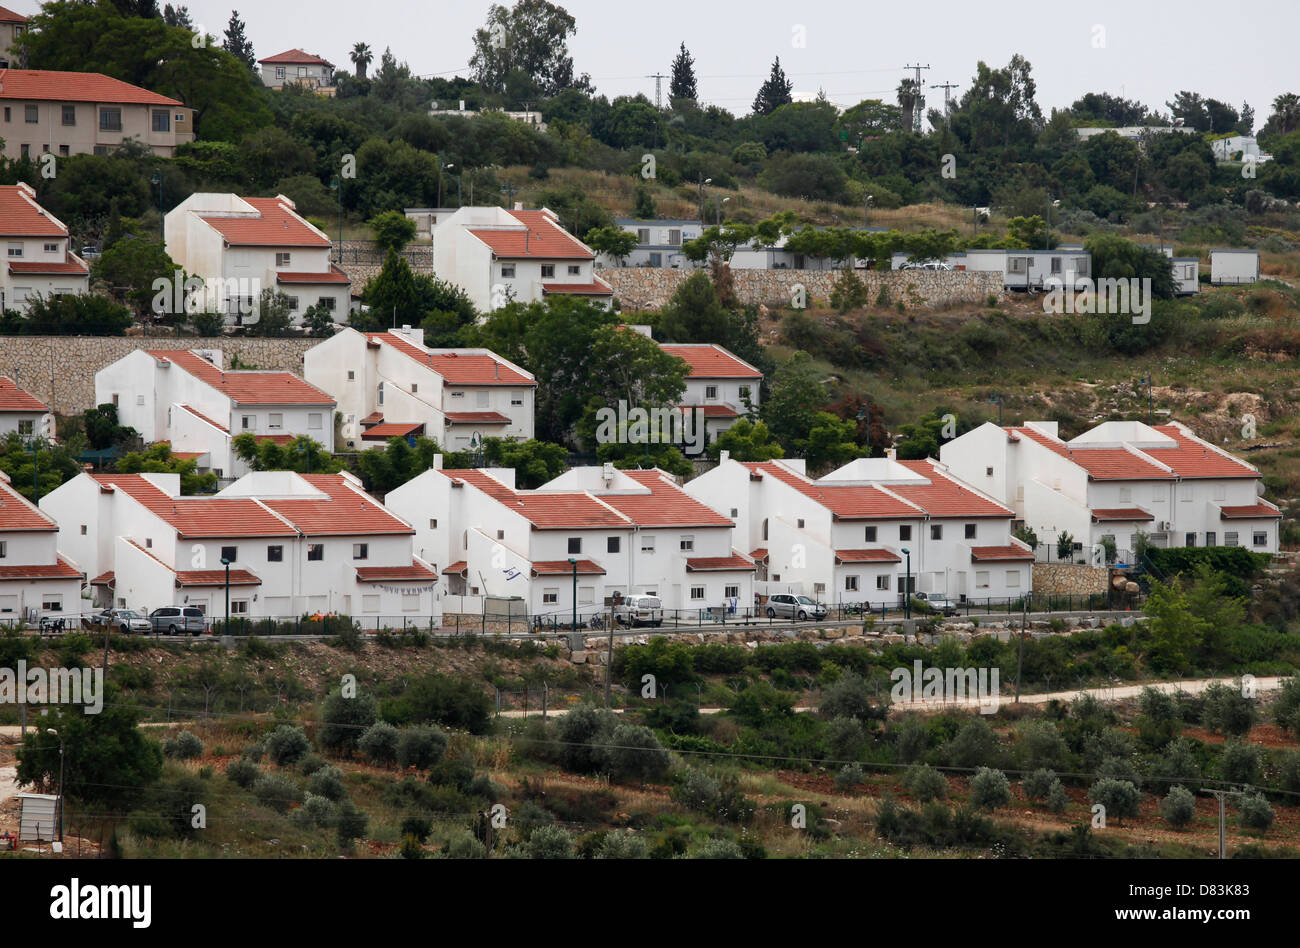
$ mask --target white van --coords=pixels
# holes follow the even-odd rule
[[[625,598],[614,608],[615,618],[619,624],[633,626],[642,625],[661,626],[663,621],[662,601],[659,597],[644,595],[633,595]]]

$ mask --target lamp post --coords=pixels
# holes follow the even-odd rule
[[[340,175],[334,175],[331,180],[330,188],[337,192],[338,202],[339,244],[339,251],[337,263],[342,264],[343,227],[342,190],[342,179]]]
[[[444,171],[454,169],[455,167],[454,163],[442,164],[440,159],[439,163],[438,186],[438,205],[441,209],[442,201],[442,180]]]
[[[161,219],[163,216],[163,179],[160,171],[154,171],[151,177],[151,183],[157,186],[158,190],[158,205]],[[165,244],[165,219],[160,226],[162,230],[162,237]]]
[[[911,581],[910,576],[910,551],[906,548],[902,548],[901,552],[905,555],[906,559],[905,587],[904,594],[904,605],[905,619],[910,620]]]
[[[58,840],[61,844],[64,838],[63,829],[64,789],[64,768],[65,746],[64,738],[57,729],[47,727],[47,733],[57,736],[60,742],[60,765],[58,799],[57,805],[58,809]]]
[[[578,562],[576,558],[570,556],[569,561],[572,568],[572,628],[575,632],[578,628],[577,621],[577,604]]]
[[[230,566],[231,562],[227,557],[222,557],[220,562],[225,568],[225,633],[228,637],[230,633]]]
[[[873,195],[868,194],[865,199],[864,218],[864,226],[869,226],[869,215],[872,199],[873,201]]]
[[[718,226],[721,226],[723,214],[723,206],[732,199],[729,197],[724,199],[718,204],[717,221]]]
[[[704,208],[704,187],[712,182],[712,178],[701,178],[699,185],[699,199],[698,203],[699,217],[702,229],[705,225]]]

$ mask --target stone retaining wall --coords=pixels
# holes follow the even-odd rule
[[[910,307],[923,306],[933,307],[963,303],[983,305],[991,294],[1000,301],[1005,297],[1002,274],[970,271],[875,270],[856,272],[867,288],[868,299],[874,303],[882,286],[887,287],[892,302],[902,301]],[[808,306],[826,306],[842,270],[759,270],[737,269],[732,271],[736,292],[741,302],[789,307],[797,286],[803,286]],[[679,285],[695,271],[630,267],[598,270],[598,275],[611,285],[624,311],[658,310],[669,300]]]
[[[1033,570],[1033,592],[1037,594],[1074,595],[1105,594],[1109,589],[1109,577],[1110,573],[1108,568],[1074,564],[1055,564],[1035,563]]]
[[[243,363],[263,369],[302,373],[304,353],[322,340],[311,338],[228,337],[214,338],[130,335],[121,337],[59,336],[0,336],[0,375],[6,375],[62,415],[78,414],[95,405],[94,376],[101,369],[137,349],[221,349],[225,366],[229,368],[235,354]]]

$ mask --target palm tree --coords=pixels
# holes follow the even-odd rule
[[[1285,93],[1277,97],[1273,104],[1278,130],[1284,134],[1300,128],[1300,97],[1293,93]]]
[[[361,42],[357,42],[354,46],[350,54],[350,58],[356,68],[356,73],[358,78],[363,79],[367,78],[367,69],[373,58],[373,54],[368,44]]]

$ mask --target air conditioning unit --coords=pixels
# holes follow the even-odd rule
[[[1170,522],[1164,521],[1158,521],[1157,526],[1158,530],[1162,532],[1166,532],[1170,530],[1172,526]]]

